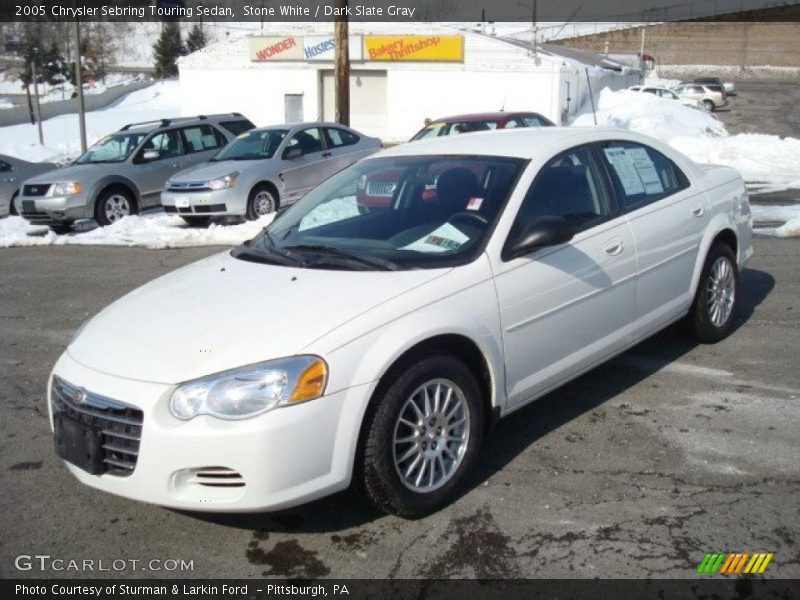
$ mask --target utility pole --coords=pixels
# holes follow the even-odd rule
[[[350,125],[350,71],[349,48],[349,35],[348,20],[345,10],[341,10],[335,22],[335,108],[336,122],[346,125]],[[336,8],[346,9],[348,0],[336,0]]]
[[[81,153],[85,152],[87,147],[86,138],[85,111],[84,99],[82,83],[82,71],[80,49],[80,30],[79,21],[76,19],[74,23],[74,27],[73,31],[75,51],[74,63],[75,75],[75,83],[77,91],[78,105],[78,112],[80,133]]]
[[[34,58],[31,64],[34,89],[34,103],[38,128],[39,144],[44,145],[39,96],[37,64],[39,57],[39,48],[36,48]]]

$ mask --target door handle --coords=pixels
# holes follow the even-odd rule
[[[324,158],[330,157],[333,154],[330,152],[324,152],[320,155]]]
[[[604,251],[608,254],[612,256],[616,256],[622,253],[624,249],[624,241],[620,238],[613,238],[605,243],[603,247]]]
[[[691,212],[694,217],[701,217],[704,213],[704,209],[702,206],[698,205],[693,207]]]

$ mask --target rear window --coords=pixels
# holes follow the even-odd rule
[[[234,135],[237,136],[256,127],[252,122],[247,119],[238,119],[240,120],[222,121],[219,124],[225,129]]]

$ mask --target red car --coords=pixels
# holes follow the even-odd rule
[[[554,126],[553,122],[538,113],[530,112],[499,112],[462,115],[438,119],[429,123],[412,137],[410,141],[414,141],[427,138],[482,131],[510,128],[535,127]]]

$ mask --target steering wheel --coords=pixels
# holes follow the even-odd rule
[[[453,214],[447,221],[453,224],[458,221],[477,221],[481,225],[486,226],[490,225],[488,219],[484,216],[478,213],[472,212],[468,212],[464,211]]]

